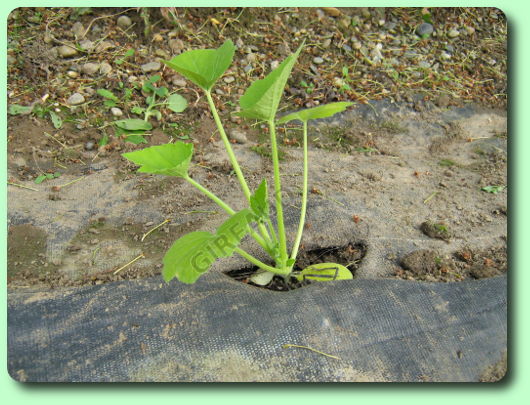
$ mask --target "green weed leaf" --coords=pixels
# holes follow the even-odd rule
[[[274,118],[287,81],[294,65],[303,46],[303,43],[297,50],[297,51],[286,58],[279,66],[263,79],[256,81],[249,86],[240,100],[241,111],[237,115],[248,118],[254,118],[267,121]]]
[[[47,179],[47,176],[45,175],[39,175],[34,181],[35,184],[39,184],[43,182],[43,181]]]
[[[344,266],[339,264],[333,263],[321,263],[315,264],[307,267],[294,277],[301,281],[305,280],[318,281],[325,281],[344,280],[353,279],[352,273]]]
[[[268,200],[267,183],[265,178],[263,180],[255,192],[250,198],[250,206],[255,215],[261,220],[267,219],[269,216],[269,205]]]
[[[99,95],[105,98],[106,99],[111,100],[115,102],[117,102],[119,101],[118,97],[111,92],[111,91],[104,89],[99,89],[95,92]]]
[[[299,120],[303,122],[306,122],[310,120],[330,117],[337,113],[344,111],[349,106],[354,104],[350,102],[335,102],[337,103],[332,103],[318,106],[313,108],[306,109],[295,112],[282,117],[278,121],[279,124],[285,123],[294,120]]]
[[[144,143],[147,143],[147,141],[142,135],[138,135],[132,134],[134,135],[130,135],[125,138],[125,141],[132,143],[136,145]]]
[[[30,114],[33,110],[33,106],[24,106],[16,104],[11,104],[8,109],[8,113],[11,115],[23,115]]]
[[[167,104],[168,108],[177,113],[183,112],[186,108],[187,108],[188,104],[187,100],[182,96],[179,94],[172,94],[167,100]]]
[[[231,40],[227,40],[223,45],[216,49],[205,49],[191,50],[183,53],[175,57],[168,61],[161,61],[165,64],[191,81],[204,90],[209,91],[230,65],[235,51],[235,47]]]
[[[122,156],[136,164],[141,166],[137,172],[157,174],[180,177],[187,177],[187,173],[193,152],[193,144],[181,142],[174,142],[176,143],[153,146],[137,151],[122,154]]]
[[[173,244],[164,257],[163,262],[164,266],[162,272],[165,281],[168,282],[175,277],[181,282],[190,284],[195,282],[202,274],[206,272],[217,258],[230,256],[241,241],[244,236],[248,233],[249,225],[255,218],[252,212],[248,209],[244,209],[231,216],[218,228],[215,234],[209,232],[199,231],[190,233],[180,238]]]
[[[152,125],[148,122],[141,119],[125,119],[121,120],[118,120],[113,123],[119,128],[129,131],[133,131],[144,130],[142,131],[150,130],[152,129]]]
[[[63,122],[61,118],[53,111],[49,111],[49,114],[52,121],[52,123],[55,129],[60,129],[62,126]]]
[[[485,191],[489,193],[496,194],[501,191],[504,190],[505,187],[503,186],[499,186],[494,185],[490,186],[486,186],[481,188],[482,191]]]

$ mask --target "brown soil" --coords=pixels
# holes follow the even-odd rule
[[[241,39],[246,47],[256,46],[259,62],[250,74],[243,73],[244,47],[237,52],[234,66],[227,74],[237,78],[231,85],[221,81],[215,98],[228,132],[234,128],[243,129],[249,142],[233,146],[252,190],[271,173],[267,135],[261,126],[229,117],[246,85],[270,70],[270,61],[284,59],[283,40],[304,27],[310,43],[323,41],[328,30],[333,43],[329,48],[311,47],[302,56],[289,83],[282,112],[336,100],[355,100],[356,114],[310,126],[310,200],[342,208],[341,197],[357,206],[343,219],[371,230],[371,236],[352,244],[365,243],[368,257],[377,241],[385,246],[370,269],[380,269],[378,274],[365,274],[362,267],[354,270],[356,277],[394,277],[431,281],[458,281],[498,275],[506,272],[506,190],[494,195],[480,190],[482,186],[507,184],[507,138],[504,96],[505,78],[505,20],[491,9],[438,9],[434,15],[443,30],[456,23],[469,25],[471,13],[482,15],[481,30],[450,43],[458,49],[481,49],[481,55],[467,67],[454,61],[446,62],[445,70],[462,77],[462,81],[436,82],[434,71],[423,80],[392,80],[390,70],[383,75],[381,66],[365,64],[352,77],[351,90],[339,91],[333,83],[343,65],[351,65],[353,57],[336,44],[353,36],[367,42],[378,23],[380,10],[370,9],[371,15],[359,28],[340,29],[339,18],[327,16],[317,20],[316,9],[282,9],[282,32],[269,29],[277,13],[272,9],[244,10],[236,23],[240,9],[187,9],[179,13],[184,28],[180,31],[164,19],[151,34],[174,39],[173,32],[181,32],[187,49],[218,45],[223,38]],[[193,142],[195,151],[190,175],[229,203],[242,209],[238,187],[204,100],[191,85],[179,90],[191,104],[183,115],[167,113],[147,138],[148,145],[135,145],[116,135],[111,124],[114,119],[99,97],[89,95],[86,89],[106,88],[119,93],[121,81],[126,88],[128,76],[136,75],[141,81],[146,79],[139,66],[168,51],[166,42],[143,36],[143,22],[136,12],[127,12],[135,25],[126,35],[116,27],[116,17],[96,19],[101,34],[89,31],[91,41],[108,34],[117,48],[101,53],[83,53],[72,59],[59,59],[51,51],[59,43],[43,41],[47,27],[59,41],[74,40],[69,28],[79,20],[86,29],[93,20],[125,9],[93,9],[91,14],[75,16],[74,9],[38,9],[21,9],[9,19],[9,55],[15,58],[8,68],[9,104],[28,105],[36,101],[41,108],[28,115],[8,115],[7,159],[9,183],[8,196],[8,282],[10,288],[93,284],[159,274],[164,253],[176,238],[190,231],[215,227],[224,218],[220,210],[182,180],[137,174],[135,166],[121,157],[121,153],[171,141]],[[300,129],[289,126],[277,130],[283,158],[286,201],[293,206],[299,203]],[[67,71],[88,62],[110,61],[114,72],[109,76],[68,78]],[[402,19],[405,25],[394,36],[413,30],[421,20],[420,9],[383,9],[385,20]],[[308,249],[339,245],[320,242],[324,229],[310,229],[310,219],[304,242]],[[448,41],[440,39],[419,42],[416,51],[422,58]],[[64,102],[75,90],[86,94],[87,104],[69,108]],[[129,47],[145,49],[124,65],[113,62]],[[335,257],[303,258],[304,266],[313,260],[346,263],[351,260],[339,251]],[[323,53],[327,61],[314,73],[310,66],[315,55]],[[37,175],[58,172],[62,177],[35,185]],[[141,93],[135,90],[130,105],[121,106],[127,116],[132,104],[144,102]],[[207,18],[229,21],[223,35]],[[53,110],[64,120],[61,128],[54,128],[49,118]],[[173,75],[163,69],[162,83],[173,90]],[[364,10],[344,8],[340,13],[353,18],[362,15]],[[418,70],[419,60],[413,60],[396,71]],[[480,61],[489,55],[499,63],[489,68]],[[142,241],[143,235],[166,219],[171,219]],[[439,103],[440,92],[450,94],[450,103]],[[309,93],[300,82],[314,83],[315,90]],[[145,256],[114,274],[117,270],[141,254]],[[98,143],[107,134],[110,143],[98,149]],[[387,107],[364,104],[378,100]],[[487,74],[496,71],[494,82]],[[38,101],[49,93],[47,102]],[[158,10],[150,18],[155,22]]]

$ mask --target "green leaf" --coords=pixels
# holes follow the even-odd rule
[[[173,244],[164,257],[163,262],[164,266],[162,272],[165,281],[169,282],[172,278],[177,277],[181,282],[190,284],[195,282],[204,272],[206,272],[217,258],[230,256],[249,230],[249,225],[255,218],[252,212],[248,209],[244,209],[231,216],[218,228],[215,234],[209,232],[199,231],[190,233],[180,238]]]
[[[103,104],[108,108],[111,108],[117,106],[117,103],[115,101],[111,100],[105,100]]]
[[[235,47],[231,40],[227,40],[223,45],[216,49],[205,49],[191,50],[183,53],[175,57],[168,61],[161,61],[165,64],[191,81],[204,90],[209,91],[231,64],[235,50]]]
[[[250,198],[250,207],[257,217],[261,220],[267,219],[269,216],[269,205],[268,200],[267,183],[265,178],[263,180],[255,192]]]
[[[318,263],[310,266],[306,268],[299,273],[294,276],[301,281],[305,280],[318,281],[325,281],[344,280],[353,279],[352,273],[344,266],[339,264],[333,263]]]
[[[157,96],[160,97],[166,97],[169,92],[167,88],[165,87],[160,87],[158,88],[154,88],[154,90]]]
[[[8,109],[8,113],[11,115],[25,115],[31,113],[33,110],[33,106],[24,106],[16,104],[11,104]]]
[[[104,89],[99,89],[95,92],[99,95],[109,100],[111,100],[117,102],[119,101],[118,97],[114,95],[111,91]]]
[[[63,122],[61,118],[53,111],[49,111],[49,114],[52,121],[53,125],[55,129],[60,129],[62,126]]]
[[[43,181],[47,179],[47,176],[45,175],[39,175],[34,181],[35,184],[39,184],[43,182]]]
[[[198,231],[187,234],[175,241],[171,247],[166,253],[163,259],[163,267],[162,274],[165,281],[168,282],[176,276],[181,282],[189,284],[193,283],[206,271],[207,271],[216,258],[208,252],[207,247],[214,242],[215,235],[208,232]]]
[[[249,86],[240,100],[241,111],[237,114],[243,117],[254,118],[267,121],[274,118],[287,81],[294,65],[303,46],[303,43],[297,50],[297,51],[286,58],[279,66],[263,79],[256,81]]]
[[[142,135],[138,135],[132,134],[134,135],[130,135],[125,138],[125,141],[130,142],[137,145],[143,143],[147,143],[147,141]]]
[[[135,106],[131,108],[131,112],[135,114],[141,115],[142,114],[145,112],[145,109],[141,107],[137,106]]]
[[[187,172],[193,153],[193,144],[181,142],[174,142],[176,143],[153,146],[142,150],[122,154],[122,156],[136,164],[141,166],[137,172],[157,174],[180,177],[187,177]]]
[[[484,186],[486,187],[482,187],[481,190],[484,191],[491,193],[496,194],[501,191],[506,187],[502,186]]]
[[[349,106],[354,104],[350,102],[337,102],[319,106],[312,108],[299,111],[287,115],[280,118],[278,121],[279,124],[285,123],[294,120],[299,120],[305,122],[313,119],[317,119],[330,117],[337,113],[344,111]]]
[[[113,123],[119,128],[126,130],[130,130],[134,131],[139,130],[143,130],[143,131],[152,129],[152,125],[148,122],[141,119],[125,119],[121,120],[118,120]]]
[[[98,145],[100,147],[107,145],[109,140],[109,136],[106,134],[104,134],[102,138],[99,140]]]
[[[187,100],[182,96],[179,94],[173,94],[167,98],[167,104],[168,108],[177,113],[179,113],[183,111],[187,108],[188,104]]]

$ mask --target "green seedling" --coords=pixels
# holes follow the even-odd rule
[[[501,185],[489,185],[491,186],[486,186],[481,188],[481,190],[489,193],[496,194],[502,191],[505,187]]]
[[[60,172],[56,172],[54,173],[45,173],[38,176],[34,181],[35,184],[39,184],[46,180],[51,180],[55,178],[57,178],[61,176],[61,174]]]
[[[285,86],[303,45],[263,79],[253,82],[240,99],[240,110],[236,115],[265,122],[269,130],[274,181],[274,199],[276,215],[276,225],[272,221],[269,203],[269,187],[265,178],[252,193],[246,181],[225,131],[212,96],[212,88],[232,63],[236,46],[229,39],[217,49],[204,49],[187,51],[163,63],[191,81],[203,91],[248,207],[237,212],[225,202],[192,178],[188,172],[193,152],[193,144],[182,142],[159,145],[123,154],[125,158],[140,166],[137,172],[180,177],[211,199],[230,216],[215,232],[198,231],[189,233],[175,241],[164,257],[162,275],[167,282],[174,278],[186,283],[193,283],[208,270],[216,259],[237,253],[259,268],[258,273],[251,279],[257,284],[267,284],[275,274],[286,278],[295,277],[301,280],[327,281],[353,278],[351,272],[343,266],[332,263],[315,264],[299,272],[294,270],[304,227],[308,194],[308,120],[328,117],[343,111],[353,103],[346,102],[333,103],[293,113],[277,119],[276,115]],[[296,237],[289,250],[284,222],[281,181],[276,126],[294,120],[301,121],[303,126],[303,188],[299,222]],[[238,246],[246,235],[251,236],[271,258],[269,263],[263,262]]]
[[[154,117],[158,120],[162,120],[162,114],[159,108],[164,106],[177,113],[183,112],[187,107],[187,100],[182,96],[178,94],[170,94],[167,88],[163,86],[157,88],[154,84],[161,79],[160,75],[156,75],[149,78],[142,86],[141,90],[146,96],[146,107],[135,106],[131,108],[131,113],[139,115],[143,115],[143,119],[124,119],[113,122],[116,128],[116,135],[120,136],[124,135],[126,141],[136,144],[147,143],[144,135],[153,128],[149,121],[150,117]],[[113,92],[106,89],[98,89],[96,93],[105,98],[104,105],[109,108],[117,106],[120,100]],[[132,89],[125,88],[124,91],[123,101],[129,101],[132,95]]]
[[[9,115],[26,115],[33,114],[40,118],[44,118],[48,115],[50,118],[55,129],[59,129],[62,128],[63,122],[62,118],[49,106],[45,106],[40,102],[36,102],[29,106],[25,106],[14,104],[9,105],[8,110]]]
[[[120,65],[124,63],[128,58],[132,57],[135,53],[134,49],[130,48],[131,49],[128,49],[122,57],[118,58],[117,57],[114,61],[115,64]]]

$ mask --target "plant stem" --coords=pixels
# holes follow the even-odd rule
[[[250,203],[251,192],[247,184],[236,158],[221,121],[209,90],[205,90],[206,97],[215,122],[226,150],[243,192],[248,202]],[[270,236],[265,228],[262,224],[258,224],[258,227],[262,235],[269,244],[271,241]]]
[[[228,155],[237,177],[246,199],[250,202],[250,198],[251,194],[249,188],[243,175],[234,153],[223,126],[212,98],[211,96],[211,92],[205,90],[206,96],[216,124]]]
[[[298,229],[290,259],[296,259],[304,228],[306,212],[307,203],[308,187],[308,158],[307,135],[307,121],[303,121],[303,182],[302,201],[300,217]]]
[[[268,265],[262,262],[258,259],[248,253],[240,248],[236,247],[235,252],[239,254],[246,259],[258,267],[262,269],[276,274],[283,275],[287,275],[290,273],[290,269],[281,269],[274,267]]]
[[[226,212],[230,215],[234,215],[235,211],[222,200],[213,193],[187,175],[185,178],[189,183],[195,187],[213,201]],[[256,241],[265,251],[269,252],[269,247],[267,242],[254,231],[250,225],[248,225],[250,234]]]
[[[223,201],[218,197],[203,186],[199,183],[194,180],[190,177],[186,175],[185,180],[187,181],[212,200],[220,207],[226,212],[230,215],[236,214],[235,213],[235,211]]]
[[[273,164],[274,178],[275,195],[278,231],[280,255],[280,267],[284,269],[287,258],[287,252],[286,239],[283,216],[283,211],[281,189],[281,184],[279,162],[275,127],[274,118],[269,121],[269,129],[271,140],[271,151]]]

